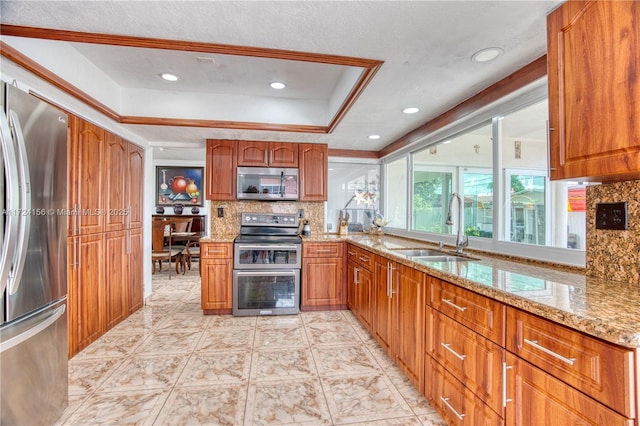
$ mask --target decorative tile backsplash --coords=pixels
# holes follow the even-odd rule
[[[586,272],[588,276],[609,279],[613,281],[640,283],[640,181],[621,182],[591,186],[587,187]],[[596,203],[626,202],[627,201],[628,229],[624,231],[616,230],[604,230],[596,229],[595,222]]]
[[[211,221],[211,231],[210,236],[212,238],[237,234],[240,232],[241,213],[246,212],[275,213],[298,213],[299,209],[304,209],[304,219],[309,220],[312,233],[317,235],[323,233],[325,228],[324,219],[324,202],[285,202],[281,201],[275,202],[251,201],[229,201],[227,202],[212,202],[210,215]],[[224,218],[218,218],[218,207],[224,207]]]

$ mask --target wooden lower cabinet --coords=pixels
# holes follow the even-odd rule
[[[105,302],[103,311],[105,316],[104,321],[105,331],[112,328],[128,316],[127,302],[128,270],[125,263],[127,256],[127,249],[128,243],[125,231],[117,231],[105,233],[105,284],[104,288],[105,292]]]
[[[520,426],[549,425],[560,426],[567,425],[605,425],[610,426],[621,425],[630,426],[635,424],[633,420],[624,417],[587,396],[561,381],[507,351],[506,358],[506,401],[506,416],[507,424]]]
[[[502,396],[503,380],[502,370],[504,354],[504,349],[489,340],[443,314],[427,306],[427,320],[429,333],[427,333],[427,353],[437,361],[448,373],[460,381],[498,415],[503,416],[503,400]]]
[[[491,425],[504,425],[505,421],[485,404],[461,382],[448,373],[439,363],[430,358],[426,361],[430,362],[430,376],[428,380],[428,394],[431,396],[432,402],[446,421],[448,425],[466,425],[470,426]],[[546,423],[542,422],[533,424],[540,425],[557,425],[560,423]],[[515,424],[507,422],[506,424]]]
[[[377,255],[374,261],[375,275],[375,304],[373,326],[375,338],[387,352],[414,385],[422,392],[424,391],[424,334],[425,326],[424,319],[425,295],[426,286],[424,273]]]
[[[141,228],[128,230],[127,265],[128,275],[127,298],[127,307],[129,315],[142,307],[144,302],[144,296],[143,257],[139,254],[143,252],[143,233]]]
[[[344,243],[305,243],[303,245],[303,255],[301,285],[301,298],[300,307],[301,311],[347,309],[347,285],[345,281],[344,253]]]
[[[233,251],[233,245],[230,243],[201,243],[201,305],[204,314],[232,314],[232,307]]]
[[[347,268],[348,298],[348,306],[364,327],[371,333],[373,330],[374,290],[374,284],[373,273],[370,268],[368,260],[373,259],[374,255],[359,249],[352,246],[348,246],[347,253],[348,264]]]
[[[105,245],[101,233],[92,235],[73,237],[68,238],[68,259],[69,263],[68,274],[68,323],[69,359],[75,355],[103,334],[104,327],[99,307],[104,304],[104,292],[100,284],[104,278],[105,271],[104,252]]]

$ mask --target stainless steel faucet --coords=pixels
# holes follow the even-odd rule
[[[450,197],[447,217],[445,223],[448,225],[453,225],[452,215],[452,211],[453,201],[455,197],[457,199],[458,209],[458,213],[457,226],[458,226],[457,233],[456,246],[455,253],[462,253],[464,247],[468,247],[468,238],[462,235],[463,223],[463,205],[461,196],[457,193],[453,192]]]

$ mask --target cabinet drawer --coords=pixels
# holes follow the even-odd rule
[[[324,258],[335,258],[343,256],[343,243],[303,243],[303,257]]]
[[[362,249],[353,245],[348,245],[347,252],[348,260],[352,260],[359,264],[366,269],[373,271],[373,266],[374,256],[371,252]]]
[[[430,303],[432,307],[470,328],[479,334],[504,347],[505,307],[501,303],[457,286],[432,277],[430,281]]]
[[[427,352],[449,372],[458,379],[496,412],[501,414],[503,409],[502,386],[502,364],[505,350],[499,346],[439,312],[427,307],[428,320],[431,324],[427,338]]]
[[[201,258],[233,258],[232,248],[232,244],[222,243],[201,243]]]
[[[459,381],[446,372],[447,371],[435,361],[430,358],[432,374],[428,384],[433,403],[449,425],[466,425],[470,426],[483,425],[504,425],[504,420],[499,416],[479,399]]]
[[[507,330],[508,334],[507,349],[525,360],[610,407],[627,417],[636,417],[632,384],[634,375],[633,351],[601,341],[569,328],[509,307],[507,311]]]

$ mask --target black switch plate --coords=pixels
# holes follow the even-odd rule
[[[596,229],[611,230],[628,230],[627,215],[627,202],[617,202],[615,203],[596,203]]]

